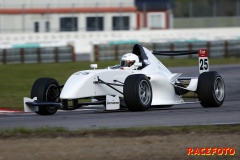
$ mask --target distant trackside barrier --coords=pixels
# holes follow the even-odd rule
[[[153,51],[173,51],[190,50],[207,49],[208,51],[208,56],[211,58],[225,58],[236,57],[240,57],[240,40],[227,40],[223,41],[191,41],[187,42],[187,41],[183,42],[177,41],[165,43],[142,43],[143,46]],[[131,51],[133,44],[99,44],[93,46],[93,59],[94,61],[107,60],[117,60],[121,58],[123,54],[131,52]],[[197,58],[197,55],[185,55],[181,56],[175,56],[177,57],[172,56],[168,57],[162,56],[162,58],[172,58],[170,59],[179,58]]]
[[[74,47],[70,45],[65,46],[51,47],[53,46],[45,47],[40,47],[40,46],[36,44],[31,44],[33,45],[14,45],[10,48],[0,48],[0,64],[8,64],[27,63],[40,63],[59,62],[70,62],[75,61],[75,58]]]

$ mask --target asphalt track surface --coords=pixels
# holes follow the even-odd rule
[[[0,130],[24,127],[25,128],[55,127],[63,127],[72,130],[83,128],[117,128],[124,128],[140,126],[171,126],[194,125],[230,124],[240,124],[240,65],[221,65],[219,66],[210,66],[210,70],[216,70],[221,74],[225,82],[226,92],[225,101],[221,107],[217,108],[203,108],[199,103],[176,105],[170,108],[158,109],[151,109],[148,111],[143,112],[117,111],[111,112],[105,111],[103,107],[86,107],[73,111],[58,111],[55,115],[49,116],[40,116],[33,113],[0,113]],[[169,69],[174,73],[182,73],[186,77],[190,76],[197,77],[198,75],[198,67],[178,67]]]

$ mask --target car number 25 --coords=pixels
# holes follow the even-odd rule
[[[200,49],[199,52],[199,70],[200,74],[204,72],[208,72],[209,70],[209,64],[208,60],[207,51],[206,49]]]
[[[209,71],[209,66],[208,57],[199,57],[199,71],[200,73]]]
[[[200,70],[208,70],[208,59],[200,59]]]

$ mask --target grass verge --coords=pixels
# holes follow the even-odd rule
[[[77,71],[82,70],[90,69],[89,64],[90,66],[91,62],[74,62],[70,63],[58,63],[36,64],[18,64],[0,65],[0,71],[1,75],[0,82],[1,86],[0,99],[0,108],[11,109],[23,109],[23,97],[30,97],[31,88],[35,80],[40,77],[50,77],[54,78],[58,80],[60,84],[64,84],[70,75]],[[162,63],[168,67],[187,66],[194,66],[198,67],[198,59],[172,59],[174,60],[166,59],[162,59]],[[221,64],[233,64],[240,63],[240,57],[235,59],[210,59],[210,65]],[[97,62],[99,67],[99,68],[103,68],[117,64],[119,64],[119,60],[115,61],[103,61]]]
[[[143,136],[162,135],[178,134],[195,133],[236,133],[240,134],[240,125],[208,125],[206,126],[188,126],[166,127],[163,126],[159,127],[145,127],[123,128],[111,128],[89,129],[83,129],[72,131],[65,128],[53,128],[49,127],[33,129],[21,128],[17,128],[10,130],[6,130],[0,131],[0,138],[9,138],[16,137],[14,138],[25,137],[29,137],[29,135],[31,135],[30,137],[43,137],[48,138],[60,136],[63,137],[139,137]]]

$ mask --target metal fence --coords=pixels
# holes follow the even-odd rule
[[[227,16],[240,16],[240,0],[171,0],[176,6],[173,11],[175,19],[177,17],[208,17]]]
[[[213,58],[225,58],[236,57],[240,57],[240,40],[230,40],[226,41],[213,41],[207,42],[209,41],[189,42],[184,42],[162,43],[142,43],[142,45],[152,51],[161,51],[192,50],[207,49],[208,51],[208,57]],[[105,44],[101,44],[99,45],[94,45],[93,51],[94,55],[94,59],[95,61],[106,60],[117,60],[121,58],[123,54],[127,53],[132,52],[132,48],[134,44],[127,44],[115,45]],[[180,59],[187,58],[196,58],[199,56],[197,55],[185,55],[183,56],[170,56],[172,57],[161,56],[161,58],[169,58],[173,59],[176,58]]]
[[[61,47],[55,47],[35,48],[24,48],[4,49],[0,49],[0,64],[8,64],[27,63],[40,63],[59,62],[70,62],[75,61],[75,57],[74,48],[71,46],[65,46]]]

